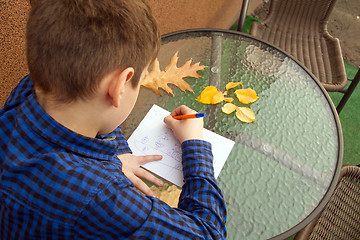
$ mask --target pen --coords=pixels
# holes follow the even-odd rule
[[[206,115],[206,113],[198,113],[194,114],[184,115],[173,116],[174,119],[180,120],[187,119],[198,118],[205,117]]]

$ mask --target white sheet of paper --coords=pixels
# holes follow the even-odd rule
[[[163,121],[164,117],[168,116],[170,113],[164,109],[154,104],[150,110],[133,133],[128,140],[129,145],[134,155],[138,156],[149,155],[162,155],[163,157],[160,161],[156,161],[142,165],[143,167],[157,175],[182,188],[183,183],[182,160],[182,155],[180,143],[174,136],[172,132]],[[216,178],[217,178],[229,155],[235,142],[206,129],[204,129],[204,139],[212,144],[214,172]]]

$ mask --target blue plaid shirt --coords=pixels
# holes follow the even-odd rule
[[[131,152],[119,127],[109,135],[90,138],[77,134],[59,124],[46,113],[36,101],[31,80],[28,75],[16,86],[0,113],[0,168],[1,172],[0,193],[0,239],[162,239],[220,239],[226,237],[225,223],[226,215],[224,200],[213,174],[211,145],[207,142],[196,140],[187,141],[182,144],[184,177],[185,181],[180,198],[178,208],[172,208],[158,199],[140,194],[122,171],[122,164],[116,155]]]

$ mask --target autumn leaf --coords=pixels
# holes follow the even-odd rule
[[[223,112],[226,114],[230,114],[236,110],[236,117],[241,121],[247,123],[253,122],[256,120],[255,115],[251,109],[246,107],[238,107],[235,105],[231,103],[226,103],[222,108],[222,112]]]
[[[255,121],[256,120],[254,112],[249,108],[245,107],[236,107],[236,115],[239,120],[246,123],[250,123]]]
[[[170,84],[175,85],[183,91],[187,90],[193,92],[192,88],[190,86],[183,78],[190,77],[198,78],[202,77],[196,71],[202,70],[208,66],[200,66],[200,62],[191,65],[192,59],[188,60],[184,65],[179,68],[177,67],[178,57],[178,52],[176,52],[170,59],[168,66],[162,72],[159,66],[159,61],[156,59],[153,64],[152,70],[150,72],[146,71],[145,77],[141,84],[143,86],[151,89],[159,95],[161,95],[158,88],[161,88],[169,94],[174,95],[172,89],[167,85]]]
[[[224,101],[230,103],[235,99],[228,97],[224,97]]]
[[[256,101],[259,97],[257,95],[255,91],[250,88],[246,88],[248,89],[239,89],[235,91],[235,94],[240,102],[246,104],[252,103]]]
[[[231,103],[227,103],[222,107],[222,111],[227,114],[229,114],[233,112],[234,112],[237,107],[237,106]]]
[[[235,82],[237,83],[232,82],[228,82],[230,83],[227,83],[225,87],[227,91],[228,90],[234,88],[241,84],[242,86],[242,83],[240,82]]]
[[[224,93],[219,90],[214,86],[206,86],[196,100],[202,103],[207,104],[215,104],[219,103],[223,101],[227,102],[221,108],[222,112],[226,114],[230,114],[236,111],[235,114],[238,119],[243,122],[248,123],[254,122],[256,120],[254,112],[249,108],[236,106],[235,104],[231,103],[234,99],[230,97],[223,97],[228,94],[228,90],[243,84],[239,82],[233,83],[235,82],[230,82],[225,85],[226,90]],[[237,89],[234,93],[237,97],[241,103],[247,104],[255,102],[259,98],[254,90],[248,88],[246,89]]]
[[[224,100],[224,96],[222,92],[220,91],[218,91],[214,96],[212,99],[212,103],[211,101],[212,104],[217,104],[223,101]]]
[[[162,187],[158,187],[154,185],[150,187],[150,188],[158,198],[166,203],[170,206],[174,208],[176,208],[178,205],[179,198],[182,190],[174,185],[169,186],[168,182],[167,184],[166,182]]]
[[[217,94],[218,91],[216,87],[214,86],[207,86],[201,93],[196,100],[199,102],[206,104],[211,104],[212,102],[213,97]]]
[[[166,85],[168,84],[163,82],[165,81],[161,81],[163,76],[165,73],[164,71],[160,71],[159,63],[158,59],[155,59],[151,72],[148,72],[147,70],[145,77],[142,82],[141,85],[143,86],[151,89],[159,95],[161,95],[158,89],[159,87],[163,89],[167,92],[172,92],[172,90]]]
[[[201,93],[196,100],[204,104],[217,104],[223,101],[224,99],[224,94],[220,91],[214,86],[207,86]]]

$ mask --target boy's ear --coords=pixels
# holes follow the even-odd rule
[[[115,107],[119,107],[120,103],[121,97],[125,90],[125,86],[126,82],[130,80],[133,77],[134,73],[134,69],[131,67],[129,67],[123,70],[116,70],[114,71],[109,85],[108,92],[108,93],[112,100],[112,105]]]

